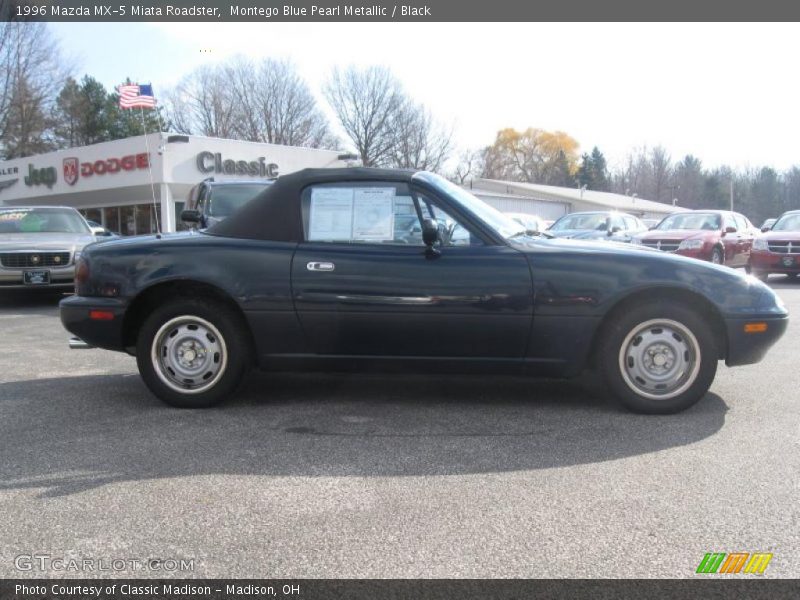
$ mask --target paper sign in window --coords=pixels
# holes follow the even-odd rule
[[[376,188],[356,188],[354,193],[353,214],[353,235],[352,239],[360,241],[379,241],[392,240],[394,236],[394,204],[395,191],[392,187],[378,187]]]
[[[311,195],[308,240],[352,240],[353,208],[353,202],[354,192],[353,188],[314,188]]]

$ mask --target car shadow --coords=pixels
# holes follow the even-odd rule
[[[58,311],[58,303],[70,294],[61,291],[44,289],[39,290],[13,289],[6,289],[0,288],[0,309],[22,310],[27,314],[55,315]]]
[[[667,417],[635,415],[607,402],[591,388],[592,381],[567,382],[503,377],[304,375],[256,375],[250,378],[238,396],[220,407],[204,410],[178,410],[163,405],[149,393],[137,375],[105,375],[19,381],[0,384],[0,438],[5,449],[0,460],[0,490],[39,489],[44,497],[79,493],[108,483],[214,474],[273,476],[334,476],[379,477],[455,475],[542,469],[608,461],[686,445],[708,438],[723,427],[727,405],[713,392],[688,411]]]

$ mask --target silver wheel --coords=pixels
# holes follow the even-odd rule
[[[154,369],[159,378],[172,389],[183,394],[196,394],[208,390],[216,384],[224,373],[227,365],[227,350],[225,341],[217,328],[206,320],[196,316],[185,315],[173,318],[163,325],[154,336],[151,351],[151,357]]]
[[[711,262],[714,264],[722,264],[723,262],[723,256],[722,251],[721,251],[717,248],[716,248],[712,251]]]
[[[624,382],[636,393],[649,399],[664,400],[674,398],[687,390],[696,380],[700,370],[701,360],[698,341],[691,331],[679,322],[666,319],[653,319],[640,324],[633,328],[623,341],[619,355],[619,365]]]

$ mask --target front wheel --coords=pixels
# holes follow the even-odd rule
[[[234,393],[249,367],[248,334],[238,315],[223,304],[206,300],[185,299],[173,301],[154,311],[143,323],[137,339],[137,364],[141,375],[148,388],[165,403],[180,408],[204,408],[218,403]]]
[[[698,402],[708,390],[716,373],[718,354],[713,334],[706,322],[694,312],[682,306],[658,303],[650,306],[643,306],[614,316],[602,333],[599,362],[606,383],[615,396],[630,410],[651,414],[667,414],[681,411]]]
[[[714,264],[722,265],[724,262],[724,255],[722,249],[718,247],[716,247],[712,250],[711,261]]]

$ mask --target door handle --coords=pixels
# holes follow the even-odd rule
[[[307,262],[307,270],[312,271],[330,272],[335,270],[335,264],[331,262]]]

